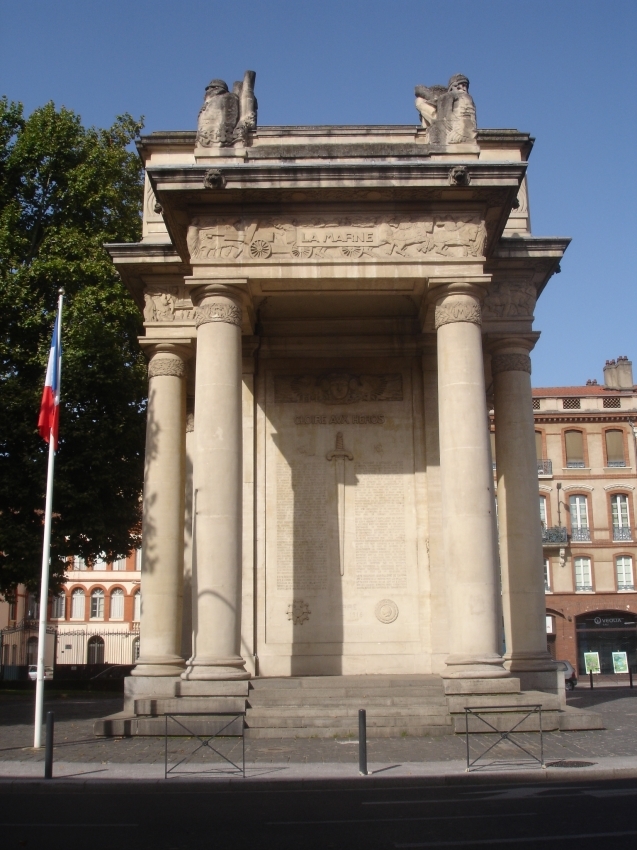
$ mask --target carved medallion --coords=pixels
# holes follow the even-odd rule
[[[389,624],[393,622],[397,619],[399,612],[398,607],[394,601],[389,599],[383,599],[376,604],[375,611],[375,615],[380,622],[385,624]]]
[[[288,605],[287,614],[287,618],[292,621],[293,625],[301,625],[310,618],[311,611],[307,602],[301,599],[294,599],[292,603]]]
[[[401,373],[391,374],[380,374],[356,375],[344,372],[334,372],[321,375],[277,375],[274,379],[275,403],[293,403],[316,402],[328,405],[375,401],[402,401],[403,397],[402,377]]]

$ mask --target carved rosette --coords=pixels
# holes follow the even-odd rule
[[[148,368],[148,376],[151,378],[162,376],[168,376],[182,378],[185,374],[185,363],[181,358],[172,356],[159,356],[153,358],[150,362]]]
[[[242,312],[241,307],[233,303],[219,302],[214,302],[197,307],[195,314],[196,327],[211,322],[223,322],[236,325],[241,328],[242,322]]]
[[[508,371],[519,371],[531,374],[531,360],[529,354],[515,353],[505,353],[503,354],[496,354],[492,356],[491,367],[493,375]]]
[[[466,322],[481,325],[481,313],[480,306],[474,299],[461,296],[446,298],[444,304],[436,306],[435,313],[435,329],[437,330],[443,325],[456,322]]]

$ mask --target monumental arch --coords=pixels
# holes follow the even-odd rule
[[[149,360],[149,392],[143,527],[141,653],[133,674],[151,687],[153,676],[205,682],[252,677],[430,672],[448,679],[485,679],[520,678],[523,687],[555,690],[557,675],[546,646],[542,550],[530,376],[535,301],[556,271],[569,239],[531,235],[526,170],[534,139],[519,130],[479,130],[467,78],[457,74],[446,86],[416,87],[417,124],[368,126],[258,126],[253,72],[232,89],[215,79],[206,89],[197,132],[154,132],[137,142],[146,170],[142,242],[108,246],[111,257],[145,318],[141,345]],[[497,481],[493,473],[487,417],[493,408],[496,423]]]

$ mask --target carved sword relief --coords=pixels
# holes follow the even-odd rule
[[[344,576],[345,564],[345,478],[346,474],[345,465],[345,461],[353,461],[353,457],[352,453],[344,449],[343,432],[337,432],[336,436],[335,449],[326,454],[327,461],[334,462],[337,490],[338,531],[339,541],[339,545],[340,575]]]

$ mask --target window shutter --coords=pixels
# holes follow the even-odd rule
[[[535,434],[536,452],[536,456],[538,460],[542,460],[543,458],[542,436],[541,432],[536,431]]]
[[[565,439],[567,463],[570,462],[584,462],[583,441],[582,432],[578,431],[567,431],[565,435]]]
[[[623,432],[619,430],[611,430],[605,432],[606,443],[607,461],[610,464],[616,463],[615,464],[624,462],[624,455]]]

